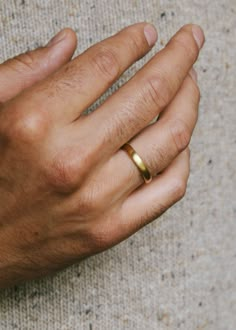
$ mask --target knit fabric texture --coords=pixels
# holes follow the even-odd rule
[[[236,50],[235,46],[236,34],[236,0],[144,0],[6,0],[0,0],[0,58],[1,62],[22,52],[43,45],[60,29],[67,26],[73,28],[78,36],[79,43],[76,55],[95,43],[109,36],[127,25],[141,21],[148,21],[155,25],[159,34],[159,41],[149,54],[132,66],[88,111],[92,111],[111,93],[124,83],[156,53],[182,25],[191,22],[202,25],[206,36],[206,42],[196,66],[201,90],[201,100],[198,123],[191,142],[191,172],[186,197],[159,218],[122,243],[109,250],[70,267],[53,276],[23,284],[0,292],[0,329],[40,330],[53,329],[123,330],[128,329],[145,330],[168,329],[201,330],[236,330],[236,206],[235,202],[236,170]]]

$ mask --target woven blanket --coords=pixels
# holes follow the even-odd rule
[[[130,329],[141,330],[178,330],[236,330],[236,324],[236,162],[236,0],[230,0],[96,0],[0,0],[0,61],[45,44],[52,35],[64,27],[72,27],[78,35],[79,43],[76,55],[94,43],[114,33],[125,26],[140,21],[147,21],[155,24],[159,34],[159,41],[149,54],[130,68],[113,87],[102,97],[105,97],[129,79],[149,58],[155,54],[182,25],[191,22],[202,25],[206,36],[206,43],[196,66],[202,95],[200,107],[199,120],[191,142],[191,173],[186,197],[162,216],[125,241],[109,250],[70,267],[53,276],[0,291],[0,329],[39,330],[53,329],[118,330]],[[94,107],[100,104],[101,98]]]

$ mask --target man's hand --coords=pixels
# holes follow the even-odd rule
[[[93,113],[85,116],[84,111],[106,91],[130,65],[145,55],[155,43],[157,37],[154,28],[146,23],[138,23],[124,29],[117,34],[93,46],[71,61],[76,45],[75,33],[69,29],[63,30],[55,44],[19,56],[2,64],[0,68],[1,107],[0,114],[0,288],[26,280],[49,274],[64,267],[117,244],[160,215],[168,208],[184,196],[189,172],[189,155],[188,146],[196,122],[200,95],[196,80],[196,74],[192,67],[204,42],[204,34],[198,26],[186,25],[170,40],[166,47],[157,54],[123,86],[110,97]],[[128,140],[145,162],[154,177],[151,183],[143,185],[143,178],[125,151],[120,149]],[[159,121],[149,124],[159,114]]]

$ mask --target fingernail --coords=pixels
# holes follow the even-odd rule
[[[58,33],[48,42],[47,47],[51,47],[60,42],[64,39],[66,35],[66,31],[64,30],[63,30]]]
[[[154,26],[150,24],[147,24],[144,28],[144,34],[148,43],[150,47],[154,45],[156,43],[157,39],[157,32]]]
[[[204,35],[203,31],[200,26],[196,25],[193,25],[192,28],[192,30],[194,38],[198,45],[199,49],[201,49],[204,43],[205,38]]]
[[[195,82],[197,82],[198,77],[197,74],[196,70],[193,68],[191,68],[191,70],[189,72],[190,75]]]

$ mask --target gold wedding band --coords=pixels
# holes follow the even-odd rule
[[[145,164],[141,158],[136,152],[130,144],[126,143],[120,148],[126,151],[131,159],[134,163],[140,172],[145,182],[146,183],[147,183],[151,182],[152,178],[152,176],[150,172]]]

